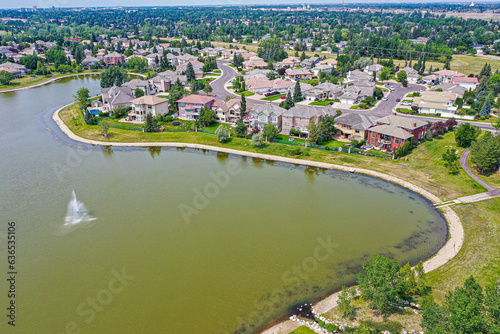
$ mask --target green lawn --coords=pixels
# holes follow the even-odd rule
[[[219,73],[220,75],[221,71],[220,69],[216,69],[212,72],[215,73]]]
[[[281,97],[285,96],[286,97],[285,93],[280,95],[276,95],[263,98],[262,100],[271,101],[275,101],[281,99]]]
[[[335,140],[329,140],[331,141],[321,143],[322,146],[326,146],[330,147],[337,148],[341,147],[346,144],[350,144],[346,142],[343,142]]]
[[[293,138],[288,135],[280,134],[275,138],[278,140],[288,141],[290,140],[288,139]],[[306,141],[305,139],[293,137],[294,140],[293,140],[294,142],[305,143]]]
[[[350,107],[350,109],[354,109],[355,110],[359,108],[359,106],[358,105],[354,105]]]
[[[51,75],[47,76],[33,76],[27,75],[23,77],[18,79],[14,79],[10,84],[6,85],[0,85],[0,90],[6,90],[16,88],[24,87],[30,85],[36,84],[48,79],[52,76]]]
[[[290,334],[315,334],[317,333],[306,326],[302,326],[289,333]]]
[[[247,97],[248,96],[252,96],[256,94],[253,92],[247,91],[243,91],[245,92],[237,92],[236,94],[240,96],[243,94]]]
[[[444,301],[445,296],[448,291],[459,285],[463,286],[463,282],[472,274],[480,284],[485,285],[496,282],[500,276],[500,236],[500,198],[484,201],[471,204],[454,206],[453,208],[461,219],[464,227],[465,234],[465,238],[463,246],[454,259],[443,266],[429,273],[428,278],[434,294],[439,301]]]
[[[331,100],[328,100],[324,101],[316,101],[309,103],[309,105],[326,106],[332,103],[332,101]]]

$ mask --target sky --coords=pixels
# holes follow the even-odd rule
[[[271,4],[269,1],[261,0],[166,0],[162,1],[148,0],[14,0],[0,0],[0,8],[10,8],[31,7],[36,6],[40,8],[54,7],[71,7],[118,6],[176,6],[199,5],[210,5],[214,6],[221,5],[239,5],[262,4]],[[326,1],[316,0],[313,2],[306,2],[303,0],[273,0],[272,4],[296,4],[311,3],[340,4],[343,0],[324,0]],[[415,2],[415,0],[345,0],[345,3],[408,3]],[[471,0],[455,0],[445,1],[447,0],[438,2],[467,2]],[[432,0],[419,0],[419,2],[437,2]],[[499,0],[487,1],[484,0],[476,2],[499,2]]]

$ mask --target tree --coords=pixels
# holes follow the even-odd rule
[[[101,87],[104,88],[108,88],[114,86],[112,85],[121,86],[127,79],[128,75],[126,70],[120,67],[116,66],[112,66],[104,71],[101,76]]]
[[[191,62],[190,62],[187,64],[186,71],[187,80],[190,82],[194,81],[196,78],[195,72],[193,66]]]
[[[244,118],[246,116],[247,112],[246,113],[247,109],[246,100],[245,94],[241,94],[240,114],[240,118]]]
[[[311,144],[316,144],[319,142],[320,136],[320,129],[319,124],[317,124],[314,118],[312,118],[310,123],[307,128],[308,128],[309,136],[309,140]]]
[[[487,131],[480,139],[473,143],[470,149],[471,151],[471,161],[476,164],[476,166],[483,175],[486,172],[493,171],[497,169],[499,164],[500,158],[500,137],[493,137],[493,134],[491,132]]]
[[[294,106],[294,104],[291,93],[292,92],[288,91],[286,98],[284,102],[284,106],[283,107],[288,110]]]
[[[407,79],[407,75],[406,71],[402,70],[400,70],[397,74],[398,81],[401,82],[402,82],[402,81]]]
[[[375,88],[374,90],[373,97],[378,100],[382,99],[384,95],[382,90],[379,88]]]
[[[220,143],[224,143],[228,141],[229,135],[227,128],[222,124],[216,129],[215,134],[217,139]]]
[[[456,150],[450,148],[444,153],[443,153],[442,157],[445,162],[445,167],[447,167],[449,171],[450,174],[456,174],[459,172],[459,168],[457,164],[459,157],[456,153]]]
[[[492,125],[497,131],[496,130],[497,134],[499,129],[500,131],[500,117],[498,117],[495,123],[492,124]]]
[[[200,111],[199,120],[200,124],[205,127],[208,126],[210,126],[216,119],[216,115],[214,110],[202,108]]]
[[[158,130],[158,120],[154,117],[153,117],[152,113],[148,112],[146,116],[146,123],[144,129],[145,132],[154,132]]]
[[[238,137],[242,137],[246,135],[247,131],[247,126],[246,126],[241,118],[239,118],[237,122],[237,124],[235,128],[235,131]]]
[[[0,84],[5,85],[6,85],[10,84],[13,79],[14,79],[14,75],[7,71],[4,70],[0,71]]]
[[[298,79],[297,81],[294,88],[293,101],[295,103],[302,101],[303,98],[300,85],[300,81]]]
[[[141,97],[145,95],[145,93],[142,89],[138,88],[136,88],[134,92],[135,97],[137,98]]]
[[[100,122],[100,127],[101,133],[104,137],[108,137],[109,127],[109,126],[108,122],[104,121]]]
[[[450,315],[449,317],[449,321],[451,332],[456,333],[486,333],[487,324],[484,318],[484,312],[482,287],[478,284],[472,276],[465,281],[464,287],[457,287],[453,293],[450,291],[446,297],[446,306]]]
[[[397,149],[394,155],[394,156],[396,159],[404,156],[408,154],[413,150],[414,146],[414,145],[411,138],[409,141],[407,141]]]
[[[488,96],[485,101],[480,111],[479,115],[482,116],[488,116],[491,112],[491,104],[490,97]]]
[[[421,326],[423,330],[427,333],[440,334],[446,334],[450,333],[449,327],[447,321],[448,316],[446,311],[444,307],[439,306],[434,300],[433,296],[429,296],[424,299],[422,305],[422,319]]]
[[[372,259],[363,264],[363,273],[357,275],[358,281],[363,299],[369,302],[370,307],[384,313],[388,310],[389,306],[397,301],[398,292],[401,282],[399,274],[400,270],[399,265],[396,259],[392,260],[392,261],[381,255],[374,255]]]
[[[264,126],[263,133],[265,138],[269,141],[276,138],[279,133],[279,130],[272,124],[268,124]]]
[[[89,89],[85,87],[81,87],[76,93],[73,97],[78,104],[81,110],[85,110],[91,104],[90,101],[90,96]]]
[[[354,318],[355,312],[355,307],[351,304],[351,300],[356,294],[356,289],[354,288],[348,289],[347,287],[343,286],[338,298],[338,304],[339,310],[342,314],[343,317]]]
[[[43,65],[41,61],[38,61],[35,73],[37,75],[47,75],[47,70],[45,66]]]
[[[320,134],[319,137],[320,142],[331,140],[337,131],[335,127],[335,120],[334,116],[329,115],[325,115],[322,119],[319,124],[319,130]]]
[[[251,143],[253,145],[259,147],[263,145],[265,141],[264,138],[264,134],[261,132],[257,133],[256,133],[252,136]]]
[[[208,83],[206,83],[203,88],[203,90],[207,95],[213,91],[213,90],[212,86]]]
[[[37,55],[28,55],[24,57],[22,57],[18,62],[24,65],[29,69],[31,70],[35,70],[37,67],[37,66],[39,59]]]
[[[462,123],[456,128],[455,133],[455,139],[457,143],[458,146],[463,147],[469,147],[474,140],[480,135],[481,131],[481,129],[468,123]]]
[[[145,70],[148,66],[148,64],[147,60],[139,57],[136,57],[132,58],[125,63],[125,67],[129,69],[135,70],[141,72]]]
[[[380,75],[379,74],[379,79],[382,81],[388,80],[390,77],[391,73],[391,69],[387,67],[386,67],[382,69]]]
[[[304,51],[303,51],[300,57],[300,61],[302,61],[306,59],[306,55]]]

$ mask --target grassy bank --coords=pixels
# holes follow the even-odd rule
[[[84,124],[83,118],[74,104],[62,111],[60,115],[63,120],[75,134],[84,138],[111,142],[115,141],[122,142],[175,142],[196,143],[279,156],[301,158],[316,161],[375,170],[403,179],[410,179],[414,183],[445,200],[468,194],[472,194],[484,191],[482,187],[475,185],[474,181],[463,172],[456,175],[450,175],[444,165],[442,159],[442,155],[446,150],[445,146],[456,146],[453,133],[449,133],[432,141],[421,144],[409,155],[408,159],[396,160],[382,159],[352,154],[333,152],[313,149],[309,149],[309,156],[293,155],[293,149],[290,145],[274,143],[258,148],[251,145],[249,140],[238,138],[231,138],[230,142],[223,144],[219,143],[213,134],[186,132],[145,133],[112,128],[108,139],[101,137],[99,126],[91,126]]]
[[[25,87],[39,83],[49,79],[52,76],[31,76],[27,75],[23,77],[18,79],[14,79],[10,84],[6,85],[0,85],[0,91],[2,90],[6,90]]]

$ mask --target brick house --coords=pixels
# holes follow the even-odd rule
[[[377,117],[363,114],[353,113],[346,113],[335,118],[337,131],[337,135],[339,140],[347,140],[351,141],[355,139],[359,141],[367,139],[368,133],[368,129],[376,125],[377,123]]]
[[[182,119],[191,120],[198,119],[200,110],[203,108],[206,109],[210,109],[215,101],[213,97],[197,95],[195,93],[190,95],[186,96],[176,102],[178,103],[179,114],[178,118]]]
[[[119,63],[123,63],[124,59],[125,61],[125,56],[117,52],[112,52],[112,53],[105,55],[104,55],[103,59],[104,63],[108,66],[115,66]]]
[[[312,74],[309,70],[299,69],[288,69],[285,71],[285,75],[287,78],[294,79],[301,79],[308,80],[312,79]]]
[[[423,139],[425,134],[425,129],[428,123],[423,121],[405,117],[393,115],[381,118],[377,120],[377,125],[368,129],[368,138],[367,140],[368,144],[385,151],[394,152],[406,142],[411,141],[414,143],[421,139]]]

